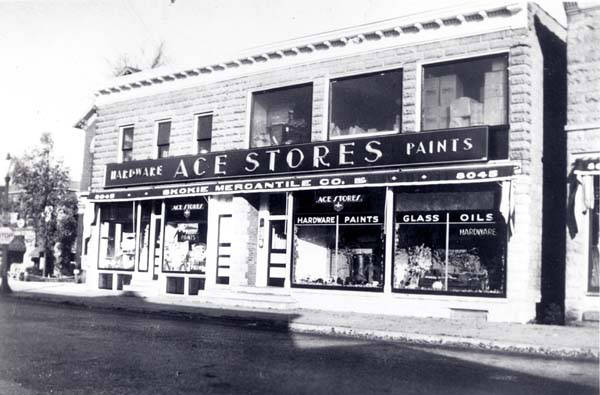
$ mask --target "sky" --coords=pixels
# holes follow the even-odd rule
[[[72,127],[94,103],[94,92],[106,85],[116,64],[125,57],[142,65],[148,62],[159,43],[163,43],[168,64],[196,64],[200,66],[257,46],[454,5],[466,1],[436,0],[421,0],[414,2],[395,0],[149,0],[19,0],[12,1],[0,0],[0,114],[3,126],[0,132],[0,159],[4,159],[7,153],[18,157],[37,144],[42,133],[49,132],[54,138],[56,155],[71,171],[72,179],[79,180],[83,155],[83,132]],[[555,0],[537,1],[564,25],[565,19],[562,2]]]

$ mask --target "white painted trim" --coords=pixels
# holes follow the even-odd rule
[[[500,55],[507,55],[507,73],[506,77],[507,91],[507,104],[510,104],[510,92],[508,89],[510,85],[508,81],[510,66],[510,48],[508,47],[505,49],[500,49],[481,51],[473,53],[448,56],[445,56],[438,59],[427,61],[417,61],[415,65],[416,69],[416,79],[415,106],[415,131],[423,132],[421,127],[422,117],[422,91],[424,83],[423,79],[424,75],[423,71],[424,67],[450,62],[467,61],[489,56]],[[510,105],[507,108],[507,118],[509,115],[510,109]]]
[[[373,137],[391,135],[399,134],[399,132],[397,131],[391,130],[393,131],[382,131],[370,133],[364,133],[348,135],[330,136],[329,139],[330,141],[343,140],[353,140],[358,138]]]
[[[331,96],[330,89],[331,77],[327,74],[323,79],[323,97],[321,111],[322,111],[321,132],[321,141],[327,141],[329,136],[329,130],[330,108],[330,102]],[[313,97],[314,95],[314,88],[313,90]]]
[[[393,263],[393,249],[395,236],[394,223],[394,190],[390,187],[386,187],[385,194],[384,217],[385,245],[384,243],[385,252],[384,260],[384,285],[383,290],[384,294],[392,294],[393,269],[392,271]]]
[[[243,149],[250,149],[251,137],[250,139],[251,127],[252,114],[253,94],[252,90],[246,93],[246,115],[244,139],[244,144]]]
[[[595,123],[571,124],[569,124],[565,125],[565,131],[569,132],[574,131],[580,131],[594,129],[600,129],[600,121]]]

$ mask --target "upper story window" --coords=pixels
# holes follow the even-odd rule
[[[253,93],[252,100],[252,106],[250,136],[250,147],[260,147],[311,142],[312,110],[312,98],[313,88],[312,84],[296,86],[276,89]]]
[[[133,145],[134,127],[132,126],[121,127],[120,139],[121,155],[121,162],[127,162],[133,160]]]
[[[157,158],[164,158],[169,156],[170,141],[171,123],[170,119],[165,121],[159,121],[157,124]]]
[[[202,114],[196,116],[196,133],[195,133],[197,145],[197,154],[203,154],[207,153],[211,151],[212,131],[212,126],[213,114]]]
[[[486,57],[426,66],[423,69],[422,110],[422,130],[428,130],[464,127],[480,125],[506,125],[508,112],[507,55],[495,55]]]
[[[331,81],[330,90],[330,117],[329,136],[333,138],[354,135],[365,135],[384,132],[399,132],[401,127],[402,119],[402,70],[393,70],[336,79]]]

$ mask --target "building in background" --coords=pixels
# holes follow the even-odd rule
[[[297,307],[416,316],[467,317],[497,321],[528,322],[553,305],[563,306],[564,270],[565,175],[566,157],[564,146],[565,95],[565,29],[534,3],[497,2],[402,17],[286,42],[219,63],[178,70],[163,68],[124,76],[98,92],[94,110],[84,117],[90,185],[83,216],[82,264],[90,287],[187,296],[196,301],[276,307]]]
[[[569,201],[566,264],[565,309],[567,320],[597,320],[600,307],[599,237],[600,217],[599,191],[600,177],[600,63],[600,3],[569,2],[564,4],[568,22],[567,44],[568,76],[568,97],[566,130],[568,153]]]

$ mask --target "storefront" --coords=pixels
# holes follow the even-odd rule
[[[138,81],[133,74],[112,87],[98,91],[98,118],[93,161],[84,247],[90,286],[177,295],[203,303],[248,303],[276,309],[275,296],[298,307],[388,314],[470,318],[526,322],[534,318],[541,291],[543,189],[554,187],[543,173],[544,145],[552,145],[555,134],[544,133],[547,108],[543,81],[550,81],[558,71],[544,64],[543,57],[559,53],[541,53],[532,43],[551,42],[558,48],[562,41],[539,36],[530,14],[540,15],[553,34],[561,29],[534,5],[458,11],[437,19],[422,15],[383,21],[375,31],[343,30],[301,45],[296,41],[251,57]]]
[[[569,180],[567,255],[565,308],[568,320],[597,320],[597,312],[600,294],[600,157],[586,155],[575,158]]]

